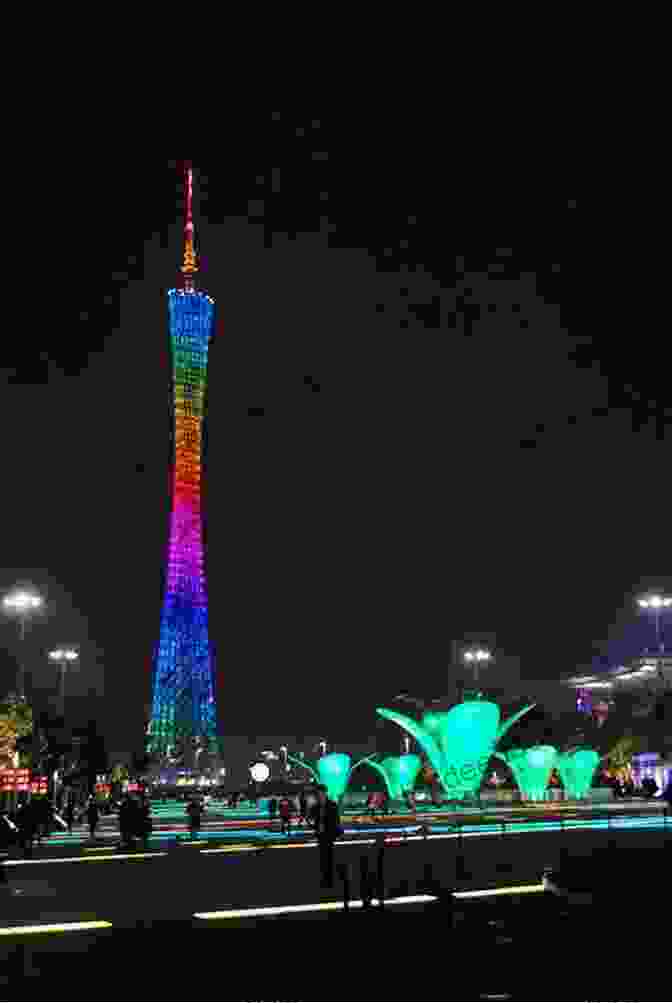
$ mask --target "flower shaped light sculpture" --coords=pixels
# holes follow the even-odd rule
[[[600,757],[597,751],[584,748],[561,754],[557,765],[567,797],[573,799],[578,799],[586,797],[591,788],[593,777],[599,763]]]
[[[499,758],[506,762],[512,770],[521,794],[525,800],[536,801],[544,801],[552,770],[558,766],[558,752],[554,747],[537,745],[529,748],[514,748],[505,753],[493,753]]]
[[[384,779],[389,797],[393,800],[401,800],[405,792],[413,790],[422,765],[421,757],[412,753],[400,756],[387,757],[379,763],[370,756],[364,761],[378,771]]]
[[[329,799],[339,802],[346,790],[352,773],[358,766],[367,760],[366,756],[353,765],[351,756],[343,753],[330,753],[320,758],[314,763],[288,755],[288,759],[297,765],[301,766],[310,771],[316,783],[326,785]]]
[[[479,788],[490,757],[495,750],[497,743],[516,722],[535,705],[528,705],[511,717],[508,721],[500,723],[500,710],[497,704],[479,698],[460,703],[447,711],[431,711],[424,714],[421,722],[393,710],[377,707],[377,714],[398,724],[412,735],[423,749],[449,797],[454,800],[475,794]]]

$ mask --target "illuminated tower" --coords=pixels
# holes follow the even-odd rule
[[[169,290],[168,299],[173,368],[175,444],[167,573],[159,639],[154,666],[152,709],[148,745],[151,752],[162,757],[179,745],[185,746],[192,739],[199,739],[201,745],[214,751],[217,728],[213,658],[208,629],[208,608],[205,578],[201,502],[201,454],[208,347],[213,332],[214,300],[207,295],[194,289],[194,276],[198,269],[194,243],[193,204],[193,173],[190,164],[186,169],[187,203],[183,266],[183,288]]]

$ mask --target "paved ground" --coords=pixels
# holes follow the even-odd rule
[[[131,989],[117,999],[173,999],[203,994],[203,988],[177,987],[194,966],[206,973],[214,965],[233,994],[218,985],[214,999],[251,1000],[471,999],[475,983],[483,992],[515,989],[517,999],[657,999],[653,994],[625,993],[625,982],[606,996],[605,978],[614,976],[613,944],[622,934],[610,931],[608,964],[590,947],[606,920],[587,920],[585,910],[563,924],[546,910],[547,894],[522,896],[517,909],[525,930],[511,938],[487,923],[452,923],[443,906],[393,906],[372,916],[323,913],[300,914],[288,919],[242,919],[215,924],[194,919],[194,912],[337,901],[340,890],[328,894],[319,889],[318,857],[307,833],[286,845],[275,841],[259,852],[251,848],[254,836],[232,837],[221,832],[195,845],[157,840],[148,857],[116,855],[106,837],[97,850],[84,844],[81,832],[76,845],[38,850],[33,861],[8,860],[4,869],[10,885],[0,892],[0,905],[5,927],[34,922],[110,921],[112,928],[101,933],[32,937],[0,937],[0,976],[15,987],[25,969],[62,981],[70,956],[78,966],[93,963],[109,978],[109,958],[130,966],[128,979],[140,978],[148,966],[157,995]],[[612,831],[543,830],[502,835],[473,830],[460,839],[445,831],[436,838],[404,840],[398,833],[385,848],[385,893],[387,897],[421,892],[429,878],[445,891],[539,883],[543,869],[612,844],[623,850],[615,873],[637,873],[650,883],[652,915],[661,915],[669,870],[657,862],[672,836],[670,829],[617,828]],[[551,972],[557,986],[568,977],[568,963],[585,979],[601,971],[604,981],[588,993],[587,983],[576,995],[520,995],[526,985]],[[353,897],[359,895],[360,864],[365,857],[373,870],[377,863],[377,849],[365,841],[371,836],[366,832],[337,847],[336,860],[350,873]],[[303,992],[290,980],[281,991],[275,982],[282,971],[300,972],[307,966],[321,970],[322,989]],[[634,920],[625,903],[622,916],[613,918],[617,931],[632,930]],[[507,899],[488,899],[488,908],[506,909]],[[477,901],[460,900],[460,907],[473,911]],[[64,991],[60,996],[52,992],[42,998],[79,998]],[[229,971],[247,973],[232,983]],[[365,982],[354,977],[364,964]],[[109,841],[116,836],[110,819]]]

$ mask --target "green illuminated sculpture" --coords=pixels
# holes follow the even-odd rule
[[[413,790],[422,765],[421,757],[412,753],[407,755],[387,757],[379,763],[370,756],[364,761],[380,773],[384,779],[389,797],[393,800],[401,800],[406,792]]]
[[[352,765],[352,759],[349,755],[342,753],[331,753],[322,757],[312,764],[303,759],[288,755],[287,759],[308,770],[312,775],[316,783],[326,785],[329,799],[339,802],[346,791],[352,772],[360,765],[367,760],[367,756]]]
[[[467,700],[446,711],[427,711],[420,722],[393,710],[377,707],[377,713],[398,724],[413,736],[426,754],[450,799],[458,799],[474,794],[478,791],[489,760],[498,742],[516,721],[536,705],[528,705],[500,725],[500,710],[497,704],[484,700],[477,693],[476,698]]]
[[[599,753],[591,749],[578,749],[562,754],[559,758],[557,767],[561,777],[567,798],[578,799],[586,797],[591,787],[594,774],[600,759]]]
[[[558,752],[553,746],[535,746],[528,748],[514,748],[505,753],[494,752],[496,756],[506,762],[512,770],[517,784],[522,796],[525,800],[538,801],[544,800],[552,771],[558,764]]]

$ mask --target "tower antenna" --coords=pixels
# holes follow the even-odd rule
[[[185,161],[186,205],[186,214],[183,263],[181,270],[184,276],[184,292],[194,292],[194,275],[198,270],[198,266],[194,243],[193,202],[193,169],[191,161]]]

